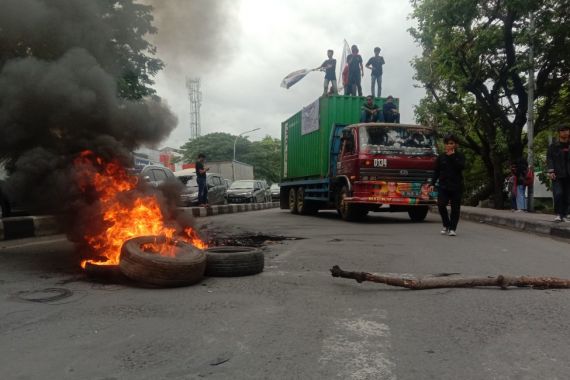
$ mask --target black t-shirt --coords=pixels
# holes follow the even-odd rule
[[[374,76],[380,76],[383,72],[382,67],[385,62],[382,56],[374,56],[369,59],[366,65],[367,66],[371,65],[372,66],[372,70],[371,75]]]
[[[325,60],[321,66],[326,68],[325,73],[325,79],[334,80],[336,80],[336,59],[330,58],[332,59]],[[330,68],[327,66],[331,66]]]
[[[389,102],[383,104],[383,113],[385,122],[391,123],[395,121],[397,117],[395,112],[394,114],[394,110],[397,110],[397,106],[393,103],[387,103]]]
[[[205,178],[206,177],[206,173],[204,171],[202,174],[202,172],[204,169],[204,165],[202,162],[198,161],[197,163],[196,161],[195,167],[197,176],[201,178]]]
[[[363,61],[361,56],[357,54],[352,54],[347,56],[347,60],[349,69],[349,75],[351,76],[356,75],[360,75],[361,74],[360,69],[360,65],[361,65]]]

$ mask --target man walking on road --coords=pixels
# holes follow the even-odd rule
[[[465,165],[465,159],[464,155],[456,150],[458,146],[458,140],[456,136],[449,134],[444,137],[445,153],[438,156],[434,173],[432,180],[432,186],[439,180],[438,195],[438,207],[442,220],[443,226],[441,233],[450,236],[455,236],[460,214],[460,209],[463,187],[463,172]],[[451,216],[449,216],[447,209],[448,202],[451,204]]]
[[[568,208],[570,204],[570,170],[569,158],[570,130],[570,125],[564,124],[558,127],[559,137],[558,141],[552,143],[549,147],[547,153],[547,172],[548,176],[552,181],[552,187],[556,216],[553,222],[563,222],[568,221],[567,217],[568,213]]]
[[[198,202],[200,207],[208,207],[208,200],[207,195],[208,191],[207,184],[207,177],[206,173],[210,170],[204,166],[205,155],[201,153],[198,156],[198,160],[195,165],[196,173],[197,177],[198,191]]]

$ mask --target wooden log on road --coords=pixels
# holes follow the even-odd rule
[[[339,266],[336,265],[330,270],[333,277],[337,277],[353,279],[360,283],[367,281],[402,287],[414,290],[418,290],[442,288],[453,288],[486,287],[495,286],[504,289],[511,287],[528,287],[544,289],[563,289],[570,288],[570,279],[550,277],[510,276],[506,275],[490,276],[462,276],[458,273],[445,273],[430,275],[420,276],[409,274],[382,273],[352,272],[342,270]]]

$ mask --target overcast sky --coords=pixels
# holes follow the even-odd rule
[[[380,46],[385,60],[383,79],[383,96],[392,95],[400,98],[401,122],[414,122],[413,108],[424,94],[424,89],[415,88],[410,60],[421,53],[406,30],[413,24],[409,18],[411,7],[408,0],[361,0],[352,2],[331,0],[236,0],[144,0],[156,8],[155,15],[159,33],[152,38],[158,49],[158,56],[164,60],[166,67],[156,79],[156,90],[166,100],[179,120],[178,127],[161,146],[179,147],[190,138],[190,107],[185,84],[185,77],[201,77],[202,95],[201,120],[202,135],[214,132],[240,133],[255,128],[261,129],[249,135],[250,140],[258,140],[267,135],[280,138],[280,123],[321,95],[324,73],[313,72],[288,90],[280,87],[281,79],[294,70],[318,67],[326,58],[326,49],[333,49],[338,62],[337,73],[338,78],[343,39],[358,46],[365,63],[373,54],[373,47]],[[364,96],[370,93],[370,71],[366,69],[362,84]]]

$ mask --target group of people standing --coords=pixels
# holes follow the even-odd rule
[[[359,53],[359,49],[356,45],[352,45],[351,52],[347,57],[347,64],[342,69],[342,82],[344,89],[344,95],[362,96],[362,92],[361,79],[364,75],[364,67],[371,69],[371,97],[381,97],[383,65],[385,64],[384,58],[380,54],[381,49],[378,47],[374,47],[374,56],[370,58],[364,66],[362,57]],[[334,50],[327,50],[327,58],[318,69],[325,71],[324,86],[323,97],[330,94],[338,96],[338,90],[336,72],[336,59],[333,58]],[[329,84],[331,86],[329,91]]]
[[[512,211],[521,212],[527,212],[527,207],[525,194],[527,187],[531,185],[534,179],[532,170],[529,168],[527,160],[522,158],[510,164],[510,174],[505,178],[505,189],[507,192],[509,198]]]

